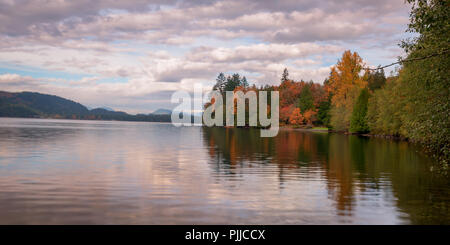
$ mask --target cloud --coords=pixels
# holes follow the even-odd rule
[[[21,76],[17,74],[12,74],[6,73],[8,74],[1,74],[0,77],[0,84],[3,88],[14,87],[34,87],[39,85],[39,83],[37,80],[30,76]]]
[[[330,53],[332,54],[342,50],[340,47],[332,45],[320,45],[312,43],[301,43],[299,44],[257,44],[245,46],[238,46],[234,48],[223,48],[201,47],[194,49],[187,55],[187,59],[192,61],[227,62],[239,62],[251,60],[271,61],[272,62],[282,61],[291,58],[301,58],[316,54]]]
[[[209,33],[218,37],[228,36],[232,37],[253,36],[272,42],[291,43],[301,41],[352,39],[363,37],[379,29],[379,21],[389,15],[405,8],[401,1],[304,1],[300,4],[296,1],[279,1],[275,4],[271,1],[217,1],[209,4],[187,1],[179,3],[159,1],[103,1],[88,2],[82,1],[46,1],[42,3],[31,1],[19,1],[12,1],[12,4],[3,3],[0,14],[1,18],[0,29],[4,34],[11,36],[27,35],[42,42],[56,41],[54,39],[80,39],[87,36],[94,37],[99,40],[143,38],[149,41],[175,45],[191,42],[194,37],[189,34]],[[173,4],[171,8],[165,9],[159,9],[162,2],[166,5]],[[390,18],[390,23],[395,23],[395,19]]]
[[[161,4],[167,4],[174,3],[174,1],[168,1],[158,0],[154,1],[138,0],[122,1],[106,0],[92,1],[84,0],[70,1],[48,0],[11,0],[7,1],[0,1],[0,24],[0,31],[9,35],[21,35],[29,33],[34,28],[41,28],[58,35],[58,29],[56,24],[60,24],[62,21],[66,21],[72,18],[77,18],[86,21],[100,14],[102,10],[124,10],[134,12],[145,10],[158,9]]]
[[[3,90],[11,92],[31,91],[52,94],[76,101],[91,107],[107,106],[127,111],[133,113],[143,112],[146,113],[163,106],[165,107],[170,106],[170,96],[175,90],[182,89],[180,84],[156,82],[150,82],[142,80],[132,80],[127,83],[99,83],[99,77],[84,77],[78,80],[72,80],[44,78],[35,78],[28,76],[22,76],[18,74],[8,73],[0,75],[0,85]],[[136,110],[137,106],[141,110]]]
[[[107,106],[134,111],[138,110],[151,111],[170,100],[169,92],[179,89],[188,89],[196,81],[210,87],[219,72],[231,73],[236,72],[246,75],[251,84],[278,84],[282,70],[287,67],[293,78],[322,82],[329,72],[329,67],[336,62],[343,50],[350,49],[364,54],[369,59],[368,64],[389,63],[402,52],[396,45],[402,37],[408,21],[408,6],[401,0],[359,1],[331,0],[327,1],[309,0],[302,1],[290,0],[277,1],[261,0],[256,1],[244,0],[213,1],[163,0],[146,1],[142,0],[121,1],[107,0],[91,1],[25,0],[0,0],[0,73],[0,83],[3,89],[14,91],[27,90],[50,93],[66,97],[94,106]],[[46,74],[38,76],[28,70],[35,70]]]

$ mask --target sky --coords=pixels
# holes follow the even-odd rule
[[[328,0],[276,1],[262,0],[256,1],[242,0],[210,1],[156,0],[152,1],[136,0],[121,1],[109,0],[90,1],[86,0],[0,0],[0,90],[13,92],[28,91],[52,94],[79,102],[88,107],[107,107],[131,113],[149,113],[159,108],[173,109],[176,105],[170,103],[172,92],[180,90],[192,91],[195,83],[201,83],[206,90],[212,87],[219,73],[232,74],[237,72],[246,77],[250,84],[262,85],[267,84],[278,85],[284,68],[288,68],[291,79],[322,83],[345,50],[357,51],[368,67],[389,64],[405,54],[398,44],[410,34],[406,33],[410,7],[401,0]]]

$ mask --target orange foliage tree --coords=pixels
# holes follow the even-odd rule
[[[289,123],[293,125],[302,125],[304,120],[304,118],[301,112],[300,108],[295,108],[292,112],[289,119]]]
[[[342,57],[334,67],[332,67],[327,88],[333,95],[331,102],[332,106],[331,113],[331,125],[338,130],[346,130],[349,128],[350,118],[357,95],[358,96],[361,89],[367,86],[367,82],[361,74],[360,74],[364,65],[362,59],[358,54],[358,53],[348,50],[344,52]]]
[[[304,82],[295,82],[291,80],[285,80],[287,81],[283,81],[277,89],[278,89],[280,97],[280,107],[285,107],[291,105],[293,105],[297,100],[303,86],[304,86]]]
[[[312,125],[314,120],[315,120],[315,117],[317,113],[315,110],[310,109],[303,113],[304,120],[308,125]]]
[[[249,91],[255,91],[257,96],[259,91],[278,91],[280,100],[279,106],[279,119],[281,124],[289,124],[293,123],[298,125],[304,123],[306,118],[306,123],[311,124],[317,121],[315,115],[320,105],[324,101],[328,101],[330,88],[329,90],[323,85],[317,83],[313,83],[313,81],[307,82],[302,80],[297,82],[288,78],[288,73],[286,68],[285,70],[285,74],[280,85],[278,86],[268,85],[262,86],[259,88],[254,84],[251,86],[241,84],[236,84],[233,88],[233,92],[241,91],[245,93]],[[309,107],[304,109],[298,108],[299,100],[301,95],[305,88],[309,89],[312,100],[312,106],[310,102]],[[247,114],[249,108],[248,101],[245,101],[246,123],[248,122],[248,118]],[[235,100],[234,105],[234,113],[236,116],[237,104]],[[300,110],[305,110],[311,108],[310,112],[305,111],[306,115],[302,114]],[[204,105],[206,107],[214,104],[214,100]],[[267,108],[268,115],[270,115],[270,107]],[[229,83],[228,79],[227,81],[221,83]],[[225,96],[224,91],[222,91],[224,97]],[[224,111],[224,120],[225,118],[225,109]],[[223,86],[219,84],[218,87]]]
[[[280,122],[287,123],[285,124],[289,123],[290,117],[295,107],[293,106],[295,105],[287,105],[289,106],[282,107],[280,110],[279,114],[279,118]]]
[[[332,104],[339,106],[345,104],[347,101],[348,95],[353,87],[363,88],[367,86],[367,82],[359,75],[364,65],[362,59],[357,52],[352,53],[350,50],[344,52],[342,57],[335,66],[332,67],[329,79],[328,89],[333,93]]]

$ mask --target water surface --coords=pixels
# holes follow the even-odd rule
[[[282,130],[276,138],[259,138],[259,130],[191,127],[176,128],[170,124],[156,123],[0,118],[0,224],[450,224],[450,179],[431,170],[434,165],[433,160],[421,153],[417,147],[410,143],[335,134]]]

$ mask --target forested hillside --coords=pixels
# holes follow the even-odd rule
[[[64,98],[53,95],[43,94],[32,92],[28,92],[12,93],[0,91],[0,117],[17,117],[40,118],[54,118],[77,119],[106,120],[139,121],[170,122],[171,120],[170,115],[161,115],[145,114],[131,115],[124,112],[111,111],[102,108],[98,108],[90,110],[81,104]]]

